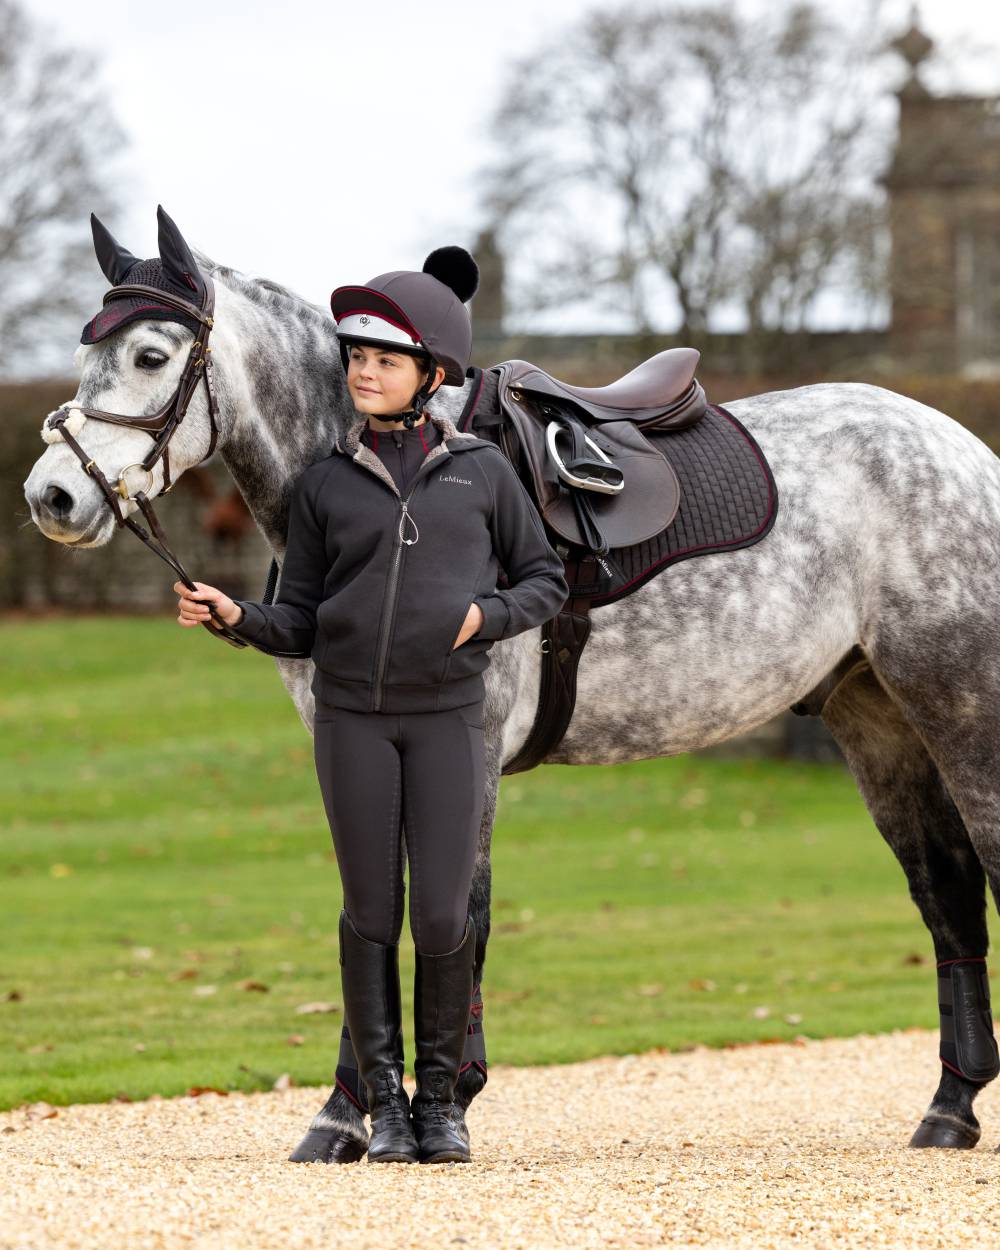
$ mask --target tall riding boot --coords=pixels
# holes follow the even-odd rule
[[[415,1071],[417,1088],[412,1105],[413,1124],[419,1145],[421,1163],[465,1162],[470,1160],[469,1136],[462,1109],[455,1103],[455,1090],[468,1029],[475,949],[475,926],[469,918],[463,941],[453,951],[440,955],[416,955],[415,1000]]]
[[[341,966],[345,1015],[365,1088],[371,1117],[371,1136],[367,1158],[373,1162],[415,1162],[418,1157],[418,1146],[411,1123],[409,1101],[402,1084],[403,1063],[398,948],[369,941],[358,934],[345,910],[340,917]]]

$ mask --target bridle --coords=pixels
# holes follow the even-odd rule
[[[214,322],[215,291],[211,276],[202,273],[206,291],[202,307],[168,291],[141,284],[121,284],[105,293],[103,303],[131,295],[155,299],[156,303],[174,308],[199,322],[201,327],[195,337],[174,393],[157,413],[145,417],[112,413],[72,403],[63,406],[47,417],[45,424],[49,430],[56,430],[80,460],[83,469],[99,486],[120,527],[127,526],[157,555],[171,566],[188,589],[195,590],[196,586],[169,545],[147,494],[153,483],[152,467],[162,458],[164,485],[161,495],[172,489],[169,466],[169,443],[183,419],[198,384],[204,379],[211,428],[210,445],[200,464],[214,453],[218,437],[218,404],[215,390],[209,338]],[[65,423],[74,410],[90,418],[147,432],[153,437],[153,445],[144,460],[124,466],[113,485],[66,428]],[[213,604],[206,604],[218,627],[202,622],[212,635],[221,637],[236,648],[248,646],[217,614]],[[119,500],[136,502],[149,523],[151,534],[124,513]],[[130,494],[126,474],[134,468],[146,473],[145,489]]]

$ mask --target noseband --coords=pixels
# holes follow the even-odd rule
[[[57,431],[79,459],[84,470],[99,486],[120,527],[127,526],[156,554],[173,568],[188,589],[196,590],[195,584],[169,546],[147,494],[153,483],[152,468],[162,456],[165,495],[172,487],[169,466],[169,442],[182,421],[199,382],[204,380],[211,428],[210,445],[200,464],[214,453],[218,437],[218,405],[215,391],[209,337],[214,324],[214,285],[210,276],[202,274],[207,289],[203,308],[167,291],[140,284],[122,284],[105,293],[103,303],[129,295],[155,298],[156,303],[174,308],[199,322],[201,327],[192,344],[177,387],[172,396],[157,413],[145,417],[119,414],[75,404],[64,405],[45,420],[47,429]],[[153,446],[143,461],[124,466],[113,485],[67,429],[65,423],[74,409],[82,412],[86,417],[147,432],[153,437]],[[210,613],[220,628],[202,622],[212,635],[221,637],[235,647],[242,648],[248,645],[217,615],[214,605],[208,603]],[[126,515],[118,502],[134,500],[148,521],[151,533]],[[145,489],[130,495],[126,474],[135,469],[146,473]]]

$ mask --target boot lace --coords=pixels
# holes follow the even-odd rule
[[[401,1087],[395,1073],[383,1073],[379,1080],[377,1105],[374,1112],[381,1126],[402,1127],[409,1121],[409,1106],[405,1092]]]

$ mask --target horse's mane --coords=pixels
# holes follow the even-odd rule
[[[251,276],[230,266],[219,264],[199,249],[191,248],[200,267],[260,306],[281,315],[293,315],[302,320],[313,321],[319,317],[332,332],[334,323],[329,310],[312,303],[286,286],[269,279]]]

